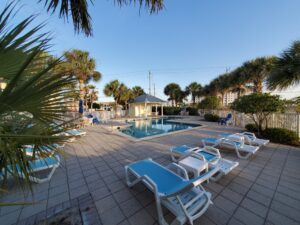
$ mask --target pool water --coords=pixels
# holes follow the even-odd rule
[[[170,120],[169,118],[158,118],[158,119],[136,120],[137,121],[127,122],[132,126],[119,130],[123,133],[127,135],[131,136],[135,138],[141,138],[168,133],[176,131],[189,129],[200,126],[201,125],[192,124],[188,124],[171,121]]]

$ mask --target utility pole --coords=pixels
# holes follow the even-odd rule
[[[149,95],[151,95],[151,71],[149,71],[149,76],[148,74],[149,80]]]
[[[153,83],[154,92],[154,96],[156,96],[155,83]]]

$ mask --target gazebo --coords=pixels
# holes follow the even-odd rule
[[[137,97],[129,104],[129,116],[132,117],[145,117],[152,116],[152,108],[154,105],[156,109],[155,113],[156,115],[158,114],[157,109],[158,106],[161,106],[161,114],[163,117],[163,104],[166,102],[154,96],[148,94],[144,94]]]

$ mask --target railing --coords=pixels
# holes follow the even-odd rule
[[[296,132],[300,139],[300,114],[298,113],[272,113],[267,119],[267,123],[267,127],[272,128],[283,128]],[[232,112],[233,118],[233,124],[238,127],[242,127],[244,128],[246,124],[250,123],[254,123],[252,119],[244,113],[234,112],[227,110],[210,110],[210,112],[220,116],[221,117],[226,117],[228,113]],[[266,124],[262,124],[265,126]]]

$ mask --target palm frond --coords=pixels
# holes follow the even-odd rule
[[[43,25],[39,25],[31,29],[29,27],[35,17],[30,16],[16,25],[12,25],[7,22],[11,20],[15,6],[10,3],[0,14],[0,71],[1,77],[7,82],[7,86],[0,94],[0,172],[2,170],[3,182],[5,182],[8,175],[12,176],[18,183],[23,176],[27,184],[30,184],[29,177],[31,172],[30,163],[32,159],[26,155],[22,146],[31,144],[39,155],[47,156],[47,151],[41,146],[49,146],[54,143],[61,143],[65,141],[64,137],[54,135],[65,130],[65,123],[57,126],[52,125],[57,121],[62,121],[63,119],[67,104],[71,101],[72,92],[68,87],[76,85],[76,79],[55,70],[61,59],[52,60],[48,60],[44,53],[49,45],[49,37],[48,33],[38,34]]]
[[[92,28],[91,17],[88,10],[89,4],[93,4],[93,0],[39,0],[39,2],[43,2],[48,12],[55,13],[58,9],[59,17],[63,18],[67,20],[70,16],[73,22],[74,28],[76,33],[84,32],[86,36],[92,36]],[[164,0],[114,0],[114,2],[120,6],[132,4],[138,4],[142,8],[143,6],[149,10],[150,14],[158,12],[164,8]]]
[[[290,86],[296,85],[300,83],[300,41],[295,41],[287,50],[283,51],[283,53],[278,58],[275,63],[275,67],[271,73],[267,80],[268,89],[273,90],[277,89],[282,90],[287,88]]]

